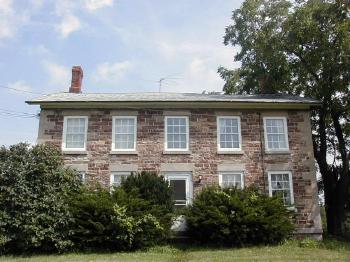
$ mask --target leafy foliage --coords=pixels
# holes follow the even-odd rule
[[[100,188],[83,188],[81,191],[74,195],[70,201],[70,209],[74,219],[74,223],[72,226],[73,233],[71,237],[72,240],[79,249],[112,249],[113,246],[120,246],[120,249],[128,249],[131,237],[128,228],[123,228],[125,231],[120,230],[120,223],[112,223],[114,212],[113,208],[114,204],[108,191]],[[123,217],[122,216],[114,221],[124,222]],[[118,238],[120,233],[124,236]]]
[[[75,174],[70,171],[63,168],[63,162],[60,153],[55,147],[48,145],[39,145],[32,147],[26,144],[17,144],[8,149],[3,146],[0,150],[0,225],[1,245],[4,251],[10,251],[23,252],[36,250],[45,251],[64,251],[71,247],[72,243],[69,239],[69,230],[72,219],[66,200],[73,191],[80,186]]]
[[[314,151],[324,186],[328,229],[331,234],[342,234],[345,217],[344,207],[349,205],[350,172],[349,167],[350,135],[350,28],[350,5],[345,1],[338,1],[304,0],[298,1],[276,0],[245,0],[239,9],[234,10],[232,18],[232,24],[227,27],[223,43],[239,46],[239,51],[235,56],[235,61],[241,61],[241,67],[234,70],[219,67],[219,73],[226,82],[224,88],[225,93],[253,94],[260,93],[274,93],[300,95],[310,97],[321,100],[323,106],[312,114]],[[326,155],[335,157],[333,163],[329,164]]]
[[[93,187],[91,188],[84,188],[72,198],[70,207],[75,222],[72,227],[72,240],[78,249],[89,250],[127,250],[149,246],[157,243],[164,237],[164,230],[155,217],[147,212],[141,213],[136,217],[127,213],[128,206],[119,206],[112,197],[109,191],[100,187]]]
[[[127,207],[127,213],[132,216],[136,217],[140,217],[147,213],[151,214],[158,219],[166,231],[169,231],[171,226],[174,209],[174,204],[172,198],[172,190],[163,176],[159,176],[155,173],[149,172],[143,172],[139,173],[136,173],[129,176],[124,180],[122,182],[120,187],[114,189],[113,194],[114,199],[118,205],[125,206]]]
[[[214,187],[210,187],[203,190],[196,198],[193,203],[186,212],[188,224],[188,232],[191,237],[200,242],[234,246],[240,246],[248,244],[264,244],[277,243],[288,237],[292,233],[293,227],[289,212],[278,197],[269,197],[264,194],[260,194],[255,189],[247,188],[242,190],[234,188],[222,189]]]

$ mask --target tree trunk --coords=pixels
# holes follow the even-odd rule
[[[330,185],[330,184],[326,187],[330,186],[333,190],[326,189],[325,185],[325,203],[327,222],[327,230],[329,235],[343,236],[344,234],[345,205],[347,200],[343,193],[345,188],[348,188],[347,184],[341,181],[337,181],[335,185]],[[336,174],[332,174],[332,176],[336,176]]]
[[[332,111],[331,115],[339,144],[339,152],[341,156],[342,164],[340,168],[330,167],[327,163],[326,156],[327,158],[326,121],[326,117],[325,104],[319,113],[319,132],[320,136],[319,145],[319,150],[315,149],[315,156],[319,166],[323,181],[325,198],[325,205],[327,221],[327,230],[329,235],[335,235],[342,236],[344,233],[345,207],[347,200],[350,181],[349,167],[343,134],[339,121],[339,116]]]

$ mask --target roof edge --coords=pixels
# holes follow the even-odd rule
[[[87,109],[91,108],[106,109],[131,109],[154,108],[172,108],[176,109],[185,108],[207,108],[220,109],[218,108],[227,109],[309,109],[321,107],[321,103],[317,101],[313,102],[298,101],[292,102],[259,101],[261,102],[253,101],[177,101],[121,101],[86,101],[88,102],[80,101],[44,101],[46,102],[33,100],[31,101],[24,101],[30,105],[40,105],[44,109]]]

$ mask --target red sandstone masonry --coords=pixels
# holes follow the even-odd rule
[[[194,182],[194,190],[196,194],[204,185],[218,183],[218,164],[245,165],[245,186],[254,185],[264,192],[268,193],[268,187],[267,172],[274,166],[287,166],[292,173],[295,204],[297,210],[296,223],[297,228],[314,228],[321,229],[320,222],[313,152],[312,147],[309,111],[288,111],[280,112],[274,111],[238,110],[211,110],[207,109],[189,110],[190,150],[192,154],[184,155],[169,155],[163,154],[164,146],[164,119],[163,110],[148,109],[150,110],[139,110],[137,118],[137,155],[110,155],[112,139],[112,118],[114,110],[42,110],[41,115],[38,142],[49,142],[61,147],[63,124],[63,116],[76,115],[89,116],[88,125],[87,148],[87,155],[64,155],[65,162],[74,164],[87,163],[89,178],[100,182],[107,187],[109,183],[109,164],[136,164],[139,170],[150,170],[160,172],[161,163],[194,163],[193,181],[197,181],[200,174],[203,178],[201,184]],[[241,119],[242,147],[243,154],[217,154],[217,126],[216,119],[217,115],[239,115]],[[264,143],[263,116],[286,116],[288,120],[288,131],[290,154],[264,154]]]

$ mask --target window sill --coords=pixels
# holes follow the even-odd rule
[[[288,150],[280,150],[282,151],[275,150],[277,151],[265,151],[265,154],[278,154],[285,155],[289,155],[292,153]]]
[[[87,155],[87,151],[85,150],[80,151],[78,150],[62,150],[62,154],[67,155]]]
[[[285,208],[289,211],[292,211],[297,212],[297,208],[294,206],[289,206]]]
[[[225,151],[219,150],[218,149],[217,154],[223,155],[227,154],[232,155],[243,155],[244,153],[245,152],[241,150],[233,151]]]
[[[138,155],[138,152],[136,151],[110,151],[110,155]]]
[[[187,155],[192,154],[192,152],[188,150],[184,151],[174,151],[176,150],[172,151],[165,151],[167,150],[163,151],[163,154],[168,155],[168,154],[171,155]]]

